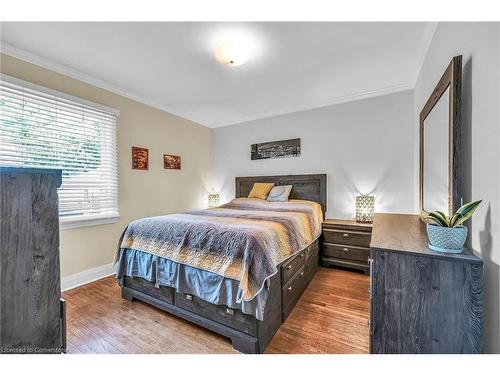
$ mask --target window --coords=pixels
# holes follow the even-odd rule
[[[116,110],[105,107],[6,76],[1,74],[0,83],[0,166],[61,169],[63,178],[62,184],[59,190],[59,215],[62,228],[74,227],[113,222],[119,217],[118,202],[118,186],[116,136],[116,122],[118,114]]]

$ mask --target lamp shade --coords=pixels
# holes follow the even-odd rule
[[[209,208],[213,208],[218,206],[219,205],[220,197],[218,193],[209,193],[208,196],[208,204]]]
[[[369,223],[373,222],[374,210],[375,197],[367,195],[363,195],[359,196],[356,196],[356,221]]]

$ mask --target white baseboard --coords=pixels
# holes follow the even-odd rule
[[[86,284],[99,279],[115,274],[115,268],[112,263],[105,265],[94,268],[70,275],[62,278],[61,283],[61,290],[64,291],[75,288],[82,285]]]

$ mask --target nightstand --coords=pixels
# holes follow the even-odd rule
[[[368,223],[359,223],[353,220],[327,219],[322,223],[322,241],[321,264],[326,267],[333,265],[362,270],[369,275],[369,269],[368,260],[370,252],[370,246],[372,229],[372,225]]]

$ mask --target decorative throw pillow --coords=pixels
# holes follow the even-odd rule
[[[288,201],[288,198],[292,189],[293,185],[284,185],[282,186],[274,186],[269,193],[267,197],[267,201],[274,202],[284,202]]]
[[[269,193],[273,187],[275,183],[254,183],[253,187],[251,191],[248,196],[248,198],[255,198],[266,199]]]

